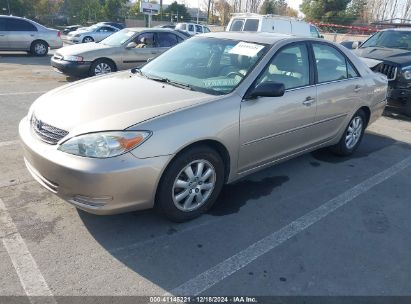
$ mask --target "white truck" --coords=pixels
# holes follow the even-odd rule
[[[227,26],[226,31],[237,31],[260,32],[271,32],[295,35],[305,37],[323,38],[323,37],[315,26],[309,23],[293,18],[284,16],[272,15],[264,15],[249,13],[240,13],[235,15],[234,13]]]

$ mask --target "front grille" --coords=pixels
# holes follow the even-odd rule
[[[389,64],[384,63],[380,63],[375,67],[373,69],[374,71],[379,72],[386,75],[388,80],[391,81],[391,80],[395,80],[397,75],[397,67]]]
[[[56,143],[68,134],[68,132],[67,131],[54,127],[39,120],[33,115],[31,119],[31,124],[32,128],[36,135],[40,137],[44,142],[51,144],[58,144]]]

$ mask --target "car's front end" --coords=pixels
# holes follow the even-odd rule
[[[411,58],[409,45],[411,44],[411,31],[407,29],[391,29],[376,33],[363,43],[360,48],[354,51],[358,56],[381,61],[375,65],[372,70],[386,75],[388,80],[388,95],[387,93],[388,106],[400,110],[411,117]]]
[[[33,177],[37,181],[48,190],[79,208],[95,214],[107,214],[148,208],[152,207],[156,186],[159,180],[162,169],[169,160],[169,156],[160,156],[152,158],[140,159],[128,152],[118,156],[109,158],[86,157],[72,154],[61,151],[61,141],[65,141],[64,131],[44,123],[33,116],[27,116],[20,122],[19,131],[24,153],[24,160],[27,168]]]
[[[69,44],[75,44],[82,43],[82,42],[84,38],[88,33],[89,32],[76,30],[69,33],[68,34],[65,38],[65,42]]]
[[[88,75],[92,63],[89,61],[84,61],[84,57],[76,55],[68,55],[64,56],[57,51],[51,59],[51,65],[57,72],[62,73],[69,76],[80,77],[84,77]]]

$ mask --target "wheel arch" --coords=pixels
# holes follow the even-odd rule
[[[363,107],[359,108],[357,112],[360,110],[361,110],[365,113],[367,121],[366,122],[366,126],[367,126],[370,120],[371,115],[371,111],[369,107],[367,106],[361,106]]]

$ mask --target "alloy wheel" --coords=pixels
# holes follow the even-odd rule
[[[100,63],[96,65],[94,69],[94,74],[96,75],[98,75],[110,73],[112,72],[111,66],[104,62],[100,62]]]
[[[213,192],[216,182],[216,171],[212,164],[206,160],[202,159],[200,160],[196,160],[190,163],[180,171],[175,180],[172,190],[172,196],[175,206],[180,210],[187,212],[195,210],[201,207],[207,200]]]
[[[355,116],[351,121],[348,127],[345,138],[345,142],[346,146],[348,149],[352,149],[358,142],[362,134],[363,130],[363,122],[361,117],[359,116]]]

